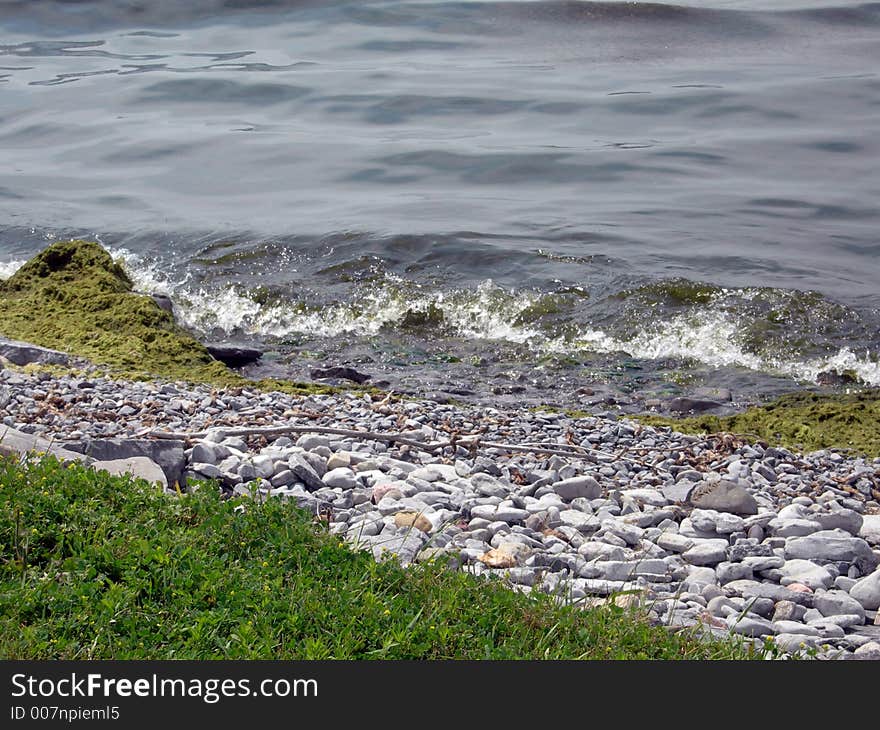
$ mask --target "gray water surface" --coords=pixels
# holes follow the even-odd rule
[[[198,0],[190,2],[0,1],[0,274],[7,273],[54,238],[75,235],[97,238],[125,257],[142,287],[171,293],[182,319],[205,334],[266,342],[282,349],[408,365],[439,352],[454,360],[495,349],[513,360],[619,358],[650,371],[689,368],[745,391],[810,382],[824,369],[851,370],[864,382],[880,385],[880,276],[878,139],[880,111],[880,3],[702,0],[688,4],[588,2],[319,2]]]

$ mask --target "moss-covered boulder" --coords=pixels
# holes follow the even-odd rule
[[[754,408],[728,417],[704,416],[676,419],[653,416],[641,417],[640,421],[653,425],[664,425],[685,433],[710,433],[727,432],[753,436],[773,444],[804,451],[832,448],[846,449],[871,456],[880,456],[880,389],[874,388],[853,393],[835,394],[822,394],[807,392],[786,395],[767,405]]]
[[[134,293],[132,283],[120,264],[99,244],[80,239],[51,244],[0,285],[0,334],[85,357],[95,363],[108,366],[116,375],[134,377],[154,376],[174,380],[200,381],[230,385],[245,382],[212,357],[201,343],[175,323],[171,314],[159,307],[151,297]]]

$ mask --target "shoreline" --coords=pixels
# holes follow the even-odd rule
[[[822,658],[880,658],[880,457],[845,454],[838,448],[801,453],[741,434],[689,435],[629,419],[626,413],[550,412],[525,404],[499,406],[398,397],[375,389],[246,380],[214,359],[150,298],[133,294],[131,285],[96,244],[74,241],[42,253],[0,288],[0,304],[19,316],[19,337],[41,302],[56,303],[41,323],[48,347],[66,341],[83,346],[78,355],[106,355],[104,362],[67,375],[57,365],[0,369],[1,447],[22,454],[39,443],[85,455],[95,468],[139,475],[174,492],[206,479],[217,483],[226,495],[291,500],[325,522],[330,532],[380,558],[390,552],[404,564],[440,555],[473,574],[499,577],[517,591],[548,593],[587,606],[619,601],[642,609],[650,622],[667,626],[698,626],[714,638],[736,635],[760,643],[770,640],[784,652],[797,653],[806,648]],[[161,379],[124,380],[124,372],[153,370],[169,361],[162,342],[170,342],[189,359],[165,371]],[[841,424],[819,411],[815,422],[829,421],[835,438],[845,439],[843,427],[866,408],[839,398]],[[53,336],[60,289],[65,326],[82,318],[86,328]],[[106,354],[89,337],[88,326],[101,328]],[[206,372],[208,383],[188,385],[181,376]],[[82,295],[81,277],[92,276]]]

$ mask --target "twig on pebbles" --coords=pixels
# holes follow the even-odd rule
[[[470,450],[472,454],[488,449],[561,456],[572,458],[584,458],[594,455],[602,455],[638,464],[663,473],[667,472],[661,467],[636,458],[575,445],[518,444],[484,441],[481,433],[470,436],[454,435],[449,441],[429,442],[418,441],[403,433],[384,433],[311,425],[281,425],[271,427],[213,428],[212,432],[221,432],[226,437],[265,436],[278,436],[290,433],[314,433],[343,436],[358,439],[396,443],[431,453],[450,447],[462,447]],[[210,431],[190,432],[172,432],[149,430],[138,434],[146,437],[189,441],[206,438]]]

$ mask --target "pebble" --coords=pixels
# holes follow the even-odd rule
[[[0,390],[6,426],[69,446],[106,438],[108,427],[119,447],[145,439],[145,431],[208,432],[179,453],[180,473],[217,480],[224,492],[246,495],[268,493],[329,517],[329,530],[380,559],[392,558],[405,564],[434,555],[450,556],[464,570],[499,577],[521,590],[551,591],[564,600],[594,601],[628,590],[649,591],[652,621],[681,627],[704,622],[719,636],[734,632],[759,641],[772,637],[782,651],[796,653],[815,646],[823,657],[880,659],[880,634],[870,635],[880,602],[880,515],[869,490],[878,488],[879,461],[826,451],[798,455],[783,448],[733,445],[723,450],[718,442],[645,426],[635,427],[612,416],[572,417],[526,410],[422,401],[376,403],[373,396],[358,394],[300,396],[177,384],[115,382],[102,377],[38,377],[0,369]],[[548,456],[494,449],[474,454],[451,446],[432,454],[398,444],[306,433],[279,436],[269,443],[256,436],[227,437],[230,429],[286,423],[376,432],[407,431],[414,440],[443,439],[443,433],[483,431],[483,441],[560,444],[562,436],[591,448],[585,455]]]

